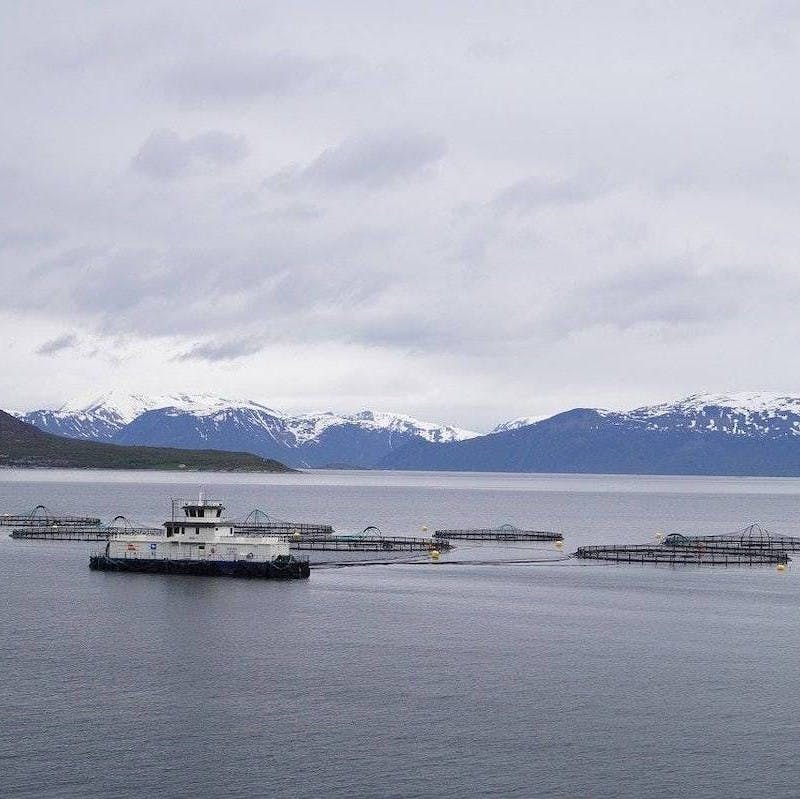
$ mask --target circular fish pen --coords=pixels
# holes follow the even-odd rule
[[[683,545],[679,546],[663,544],[659,545],[607,545],[578,547],[574,556],[579,559],[608,561],[622,563],[664,563],[672,565],[717,565],[724,566],[747,565],[765,565],[786,564],[790,559],[786,552],[777,550],[762,550],[727,547],[718,548],[693,545]]]
[[[723,551],[734,549],[750,549],[770,551],[774,550],[783,551],[800,551],[800,538],[776,534],[755,523],[740,530],[727,534],[694,536],[673,533],[666,536],[663,542],[665,546],[678,547],[694,546]]]
[[[39,504],[30,511],[20,514],[0,514],[0,526],[20,528],[37,527],[52,527],[97,526],[102,522],[99,518],[86,516],[59,514],[55,513],[45,505]]]
[[[520,529],[508,523],[495,528],[451,529],[436,530],[433,535],[436,539],[479,541],[563,541],[563,533],[525,529]]]

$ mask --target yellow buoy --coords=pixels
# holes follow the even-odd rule
[[[779,563],[776,568],[778,569],[776,570],[783,573],[786,569],[786,565],[782,563]]]
[[[297,539],[301,537],[301,534],[297,531],[296,530],[293,534],[293,538]]]
[[[559,550],[563,549],[564,544],[563,540],[556,540],[555,543],[555,548]]]
[[[655,536],[655,541],[659,543],[663,541],[664,535],[663,537],[663,533],[659,532],[657,532]]]
[[[434,549],[429,551],[429,554],[432,560],[438,560],[440,557],[440,553],[438,550]]]
[[[427,532],[428,531],[428,527],[425,525],[424,524],[421,528],[422,533],[423,532]]]

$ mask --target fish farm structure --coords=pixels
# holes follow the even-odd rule
[[[384,536],[377,526],[368,526],[361,533],[345,535],[305,535],[295,532],[289,538],[290,549],[299,550],[380,552],[394,551],[421,552],[446,551],[453,548],[449,541],[426,538],[391,536]]]
[[[437,541],[430,539],[407,537],[382,536],[368,537],[333,536],[329,537],[313,537],[291,536],[288,541],[291,550],[342,551],[382,552],[393,551],[416,551],[425,552],[450,550],[453,546],[447,541]]]
[[[744,565],[787,564],[790,558],[785,551],[748,549],[730,547],[717,549],[700,546],[674,546],[663,543],[652,545],[607,545],[578,547],[575,558],[608,561],[624,563],[664,563],[674,565],[688,564],[729,566]]]
[[[757,524],[751,524],[743,529],[732,533],[716,535],[688,536],[675,533],[666,536],[663,542],[664,546],[679,547],[693,546],[707,550],[724,551],[732,549],[752,549],[770,551],[776,550],[785,552],[794,551],[800,551],[800,538],[796,537],[775,534]]]
[[[249,513],[243,521],[234,523],[234,534],[249,535],[291,535],[298,534],[302,536],[326,536],[333,535],[334,531],[331,525],[274,520],[265,512],[259,509],[255,509]]]
[[[433,535],[438,539],[468,540],[475,541],[563,541],[564,537],[562,533],[519,529],[511,525],[506,524],[496,528],[454,529],[436,530]]]
[[[98,526],[102,522],[99,518],[84,516],[56,514],[44,505],[38,505],[28,512],[23,514],[0,514],[0,526],[19,528],[36,528],[56,526],[60,528],[71,527],[87,527]]]
[[[120,535],[136,534],[157,536],[165,534],[161,528],[155,528],[136,526],[123,516],[118,516],[108,525],[101,525],[98,519],[96,524],[59,524],[31,526],[12,530],[10,537],[17,539],[55,540],[70,541],[105,541]]]

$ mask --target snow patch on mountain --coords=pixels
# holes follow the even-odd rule
[[[500,423],[489,432],[492,434],[509,431],[534,424],[547,418],[550,418],[546,415],[539,415],[535,416],[525,416]]]
[[[618,415],[620,423],[643,423],[648,429],[659,430],[689,429],[701,432],[720,433],[737,436],[779,437],[800,435],[800,397],[770,392],[743,392],[731,394],[704,393],[692,395],[670,403],[641,407]]]
[[[627,413],[640,419],[674,413],[682,413],[687,415],[701,413],[710,408],[718,408],[725,409],[737,415],[758,414],[773,416],[790,413],[800,414],[800,398],[777,393],[761,392],[741,392],[743,393],[726,394],[704,393],[691,395],[673,402],[633,409]]]
[[[362,429],[377,431],[381,430],[418,436],[430,442],[445,442],[463,440],[478,436],[480,433],[418,420],[410,416],[396,413],[363,410],[353,414],[336,414],[331,412],[309,413],[286,418],[286,423],[298,443],[304,443],[318,438],[328,428],[339,426],[353,425]]]
[[[126,425],[145,412],[163,408],[170,408],[199,415],[209,415],[233,408],[249,408],[277,415],[265,406],[248,400],[230,399],[207,393],[191,394],[181,393],[152,395],[111,391],[97,396],[77,398],[62,405],[55,413],[62,415],[114,418]]]

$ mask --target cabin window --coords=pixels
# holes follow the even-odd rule
[[[166,528],[166,537],[172,537],[173,533],[173,528],[169,524]]]
[[[221,515],[221,509],[217,509],[216,517],[217,515],[218,519]]]
[[[197,512],[197,516],[200,517],[204,517],[204,510],[202,509],[198,509]]]
[[[200,534],[200,527],[195,527],[195,534],[198,535]]]
[[[205,549],[205,545],[203,544],[199,544],[198,547],[199,550],[203,550]]]

